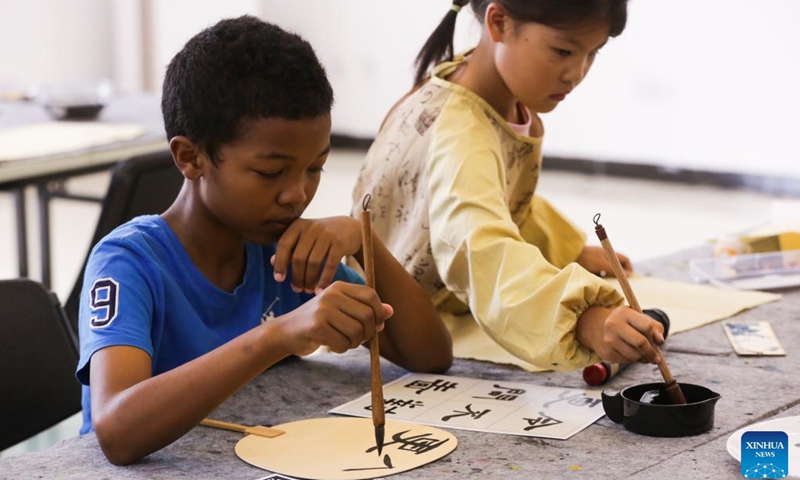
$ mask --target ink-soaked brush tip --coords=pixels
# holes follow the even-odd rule
[[[382,449],[384,445],[385,428],[384,425],[377,425],[373,428],[375,428],[375,435],[377,450],[379,457],[382,453]]]
[[[687,402],[682,390],[674,379],[666,385],[665,389],[668,396],[671,404],[678,405],[686,404]]]

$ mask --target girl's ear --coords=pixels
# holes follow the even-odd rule
[[[200,149],[190,140],[184,136],[177,136],[170,139],[169,146],[174,162],[185,178],[189,180],[195,180],[202,177],[204,168],[207,161],[200,153]]]
[[[502,41],[512,27],[512,20],[503,6],[495,2],[491,2],[487,7],[484,20],[489,36],[493,42],[498,43]]]

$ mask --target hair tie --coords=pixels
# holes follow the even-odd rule
[[[455,11],[457,14],[462,8],[462,6],[454,2],[454,3],[451,4],[451,10]]]

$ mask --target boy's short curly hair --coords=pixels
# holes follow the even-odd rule
[[[324,70],[310,45],[299,36],[251,16],[223,20],[193,36],[169,63],[164,81],[161,104],[167,138],[183,135],[195,143],[217,164],[220,146],[238,139],[240,123],[245,119],[276,118],[290,120],[309,119],[330,113],[333,102],[333,92]]]

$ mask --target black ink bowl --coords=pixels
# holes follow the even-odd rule
[[[607,391],[602,391],[602,403],[606,414],[612,421],[623,424],[626,429],[637,434],[658,437],[679,437],[696,435],[708,431],[713,427],[715,403],[721,398],[720,394],[701,386],[683,383],[679,385],[688,403],[678,405],[668,404],[669,397],[665,390],[665,383],[648,383],[628,387],[619,392],[607,393]],[[655,401],[648,403],[640,401],[646,392],[659,391]]]
[[[112,89],[111,82],[107,80],[101,80],[94,82],[87,82],[76,84],[53,84],[40,86],[35,98],[54,119],[61,120],[93,120],[97,118],[111,96]]]
[[[92,120],[97,118],[104,105],[95,103],[96,104],[80,104],[72,105],[50,104],[45,104],[44,107],[53,118],[60,120]]]

